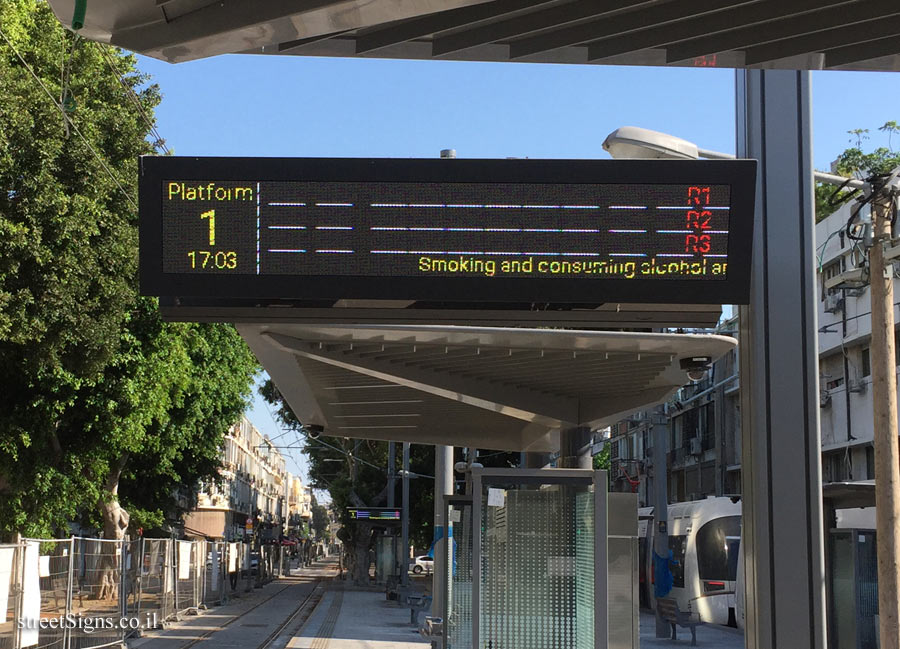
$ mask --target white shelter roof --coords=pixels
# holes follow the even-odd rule
[[[409,325],[405,326],[285,324],[242,324],[237,327],[301,421],[325,427],[324,435],[513,450],[549,451],[558,448],[558,429],[579,425],[598,427],[617,421],[628,414],[664,400],[689,381],[679,359],[702,356],[716,359],[736,346],[735,339],[718,335],[637,333],[481,327]]]
[[[321,56],[535,62],[807,69],[900,70],[900,12],[896,0],[612,0],[313,0],[302,2],[287,0],[89,0],[83,34],[89,38],[113,44],[173,63],[235,52]],[[48,0],[62,24],[72,23],[75,0]]]

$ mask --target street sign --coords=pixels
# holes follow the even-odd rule
[[[495,303],[525,302],[744,303],[748,300],[755,168],[755,161],[609,160],[448,160],[211,158],[143,157],[140,177],[141,289],[147,295],[224,299],[294,299],[328,301],[351,299]]]

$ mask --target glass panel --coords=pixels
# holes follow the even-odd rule
[[[856,649],[855,615],[856,615],[854,602],[852,536],[850,532],[833,533],[831,537],[831,588],[832,604],[830,617],[833,631],[832,637],[834,649]]]
[[[856,614],[858,629],[860,649],[876,649],[876,630],[875,617],[878,613],[878,590],[876,544],[876,532],[864,532],[860,531],[857,538],[857,576],[856,581],[858,610]]]
[[[594,537],[595,533],[594,518],[594,500],[592,492],[584,491],[575,495],[575,615],[576,638],[575,649],[594,649]]]
[[[452,554],[449,573],[448,588],[447,649],[471,649],[472,641],[472,585],[473,561],[472,506],[468,504],[453,504],[451,508],[450,518],[452,529]]]
[[[484,514],[481,538],[482,547],[481,602],[479,636],[482,649],[509,647],[520,649],[588,648],[593,646],[593,495],[587,486],[558,485],[507,485],[486,484],[481,495]],[[586,606],[592,614],[582,613]]]

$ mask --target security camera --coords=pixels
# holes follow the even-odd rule
[[[680,368],[687,373],[688,378],[693,382],[697,382],[703,380],[706,376],[707,371],[711,368],[711,357],[701,356],[699,357],[693,357],[685,358],[680,360]]]
[[[320,425],[315,425],[311,424],[303,427],[307,435],[311,439],[317,439],[324,431],[324,427]]]

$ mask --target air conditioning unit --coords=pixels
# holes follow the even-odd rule
[[[692,438],[690,441],[690,453],[693,455],[702,455],[702,443],[700,438]]]
[[[830,313],[836,313],[842,311],[844,307],[844,300],[840,294],[836,293],[832,294],[826,295],[824,302],[824,311]]]
[[[858,379],[856,380],[851,380],[849,383],[849,391],[852,393],[866,393],[867,383],[864,379]]]
[[[830,278],[825,280],[824,286],[827,290],[840,288],[849,289],[861,289],[867,286],[869,281],[868,268],[862,267],[845,271]]]

